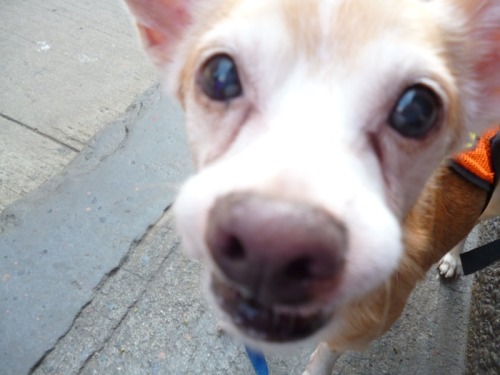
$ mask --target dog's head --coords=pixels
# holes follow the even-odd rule
[[[182,188],[175,208],[186,251],[207,263],[209,272],[209,291],[217,307],[225,313],[234,327],[248,339],[282,343],[300,340],[343,323],[336,313],[341,306],[370,292],[384,283],[396,268],[403,250],[400,225],[422,190],[429,177],[446,156],[459,148],[468,130],[480,130],[499,118],[500,82],[499,66],[500,2],[491,0],[383,0],[128,0],[148,52],[164,75],[167,88],[179,99],[185,111],[186,125],[197,173]]]

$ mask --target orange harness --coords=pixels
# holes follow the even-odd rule
[[[450,166],[453,170],[466,179],[489,193],[489,197],[485,205],[485,209],[497,184],[500,176],[500,124],[482,134],[479,138],[475,136],[475,144],[472,148],[457,155],[450,161]],[[470,251],[460,254],[464,275],[469,275],[492,264],[500,259],[500,239],[497,240]]]
[[[488,130],[479,137],[475,137],[475,145],[470,149],[456,155],[452,160],[450,166],[463,177],[485,190],[492,193],[498,180],[500,172],[500,125],[499,125]]]

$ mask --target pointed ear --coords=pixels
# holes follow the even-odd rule
[[[489,122],[489,125],[500,122],[500,1],[496,0],[454,0],[465,13],[467,21],[466,30],[466,39],[470,42],[466,52],[470,55],[465,59],[471,59],[471,65],[475,79],[475,83],[476,87],[475,92],[477,113],[481,122]]]
[[[175,47],[183,35],[186,29],[191,23],[194,0],[125,0],[129,8],[136,20],[137,26],[146,51],[150,57],[157,66],[163,65],[171,60],[171,56]]]

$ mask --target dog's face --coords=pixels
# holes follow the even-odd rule
[[[499,99],[499,74],[492,61],[500,54],[490,43],[498,37],[499,2],[400,0],[396,1],[348,0],[199,0],[128,0],[152,57],[166,76],[167,85],[179,98],[185,111],[187,131],[198,173],[183,186],[175,208],[186,251],[208,264],[208,289],[217,307],[225,313],[237,331],[252,340],[283,343],[305,339],[321,331],[331,331],[343,323],[336,310],[381,286],[395,270],[403,250],[401,224],[431,174],[448,154],[458,149],[467,130],[485,128],[500,113],[493,103]]]

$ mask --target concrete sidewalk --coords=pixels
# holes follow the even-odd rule
[[[191,171],[180,110],[161,94],[154,71],[141,52],[126,12],[119,1],[105,2],[87,0],[72,4],[62,0],[49,0],[42,4],[31,0],[0,4],[0,15],[5,21],[0,28],[0,83],[3,89],[0,95],[0,292],[0,374],[252,374],[242,346],[217,330],[217,321],[199,289],[200,265],[183,257],[169,209],[179,185]],[[398,324],[366,352],[348,354],[340,360],[334,374],[464,374],[472,278],[463,278],[453,283],[440,283],[432,271],[417,290]],[[301,374],[312,348],[306,348],[292,356],[270,356],[271,374]],[[475,231],[468,242],[468,248],[498,236],[499,224],[490,224],[489,229]],[[495,346],[484,355],[495,361]],[[488,306],[489,315],[495,316],[498,306]],[[492,338],[500,336],[493,325]],[[481,352],[480,342],[474,349]]]
[[[100,129],[123,114],[132,101],[156,82],[156,72],[146,59],[140,47],[129,17],[121,1],[117,0],[108,1],[86,0],[73,3],[62,0],[23,0],[19,1],[3,1],[0,5],[0,56],[0,207],[0,211],[9,204],[40,185],[62,170]]]

